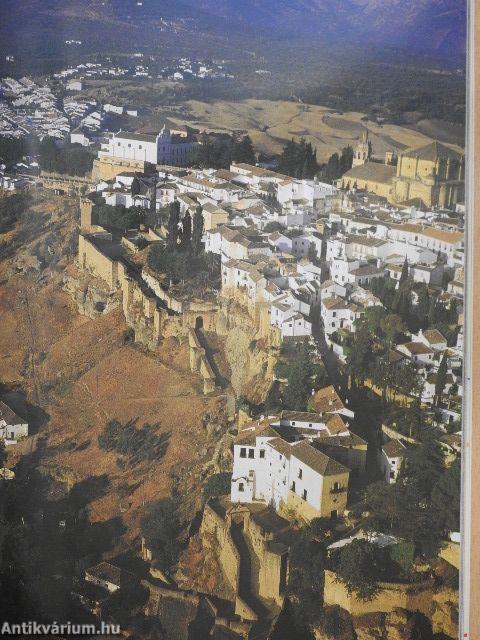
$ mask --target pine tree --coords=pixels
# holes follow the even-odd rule
[[[240,141],[234,140],[232,147],[232,160],[243,163],[251,164],[255,164],[255,154],[252,141],[250,136],[246,135]]]
[[[202,207],[199,205],[196,209],[193,218],[192,246],[194,255],[199,255],[202,250],[202,240],[204,228],[204,220]]]

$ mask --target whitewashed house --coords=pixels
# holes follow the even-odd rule
[[[28,423],[14,412],[7,404],[0,400],[0,438],[7,444],[13,444],[20,438],[28,436]]]
[[[405,460],[406,448],[398,439],[391,439],[382,445],[377,458],[380,469],[385,480],[388,484],[392,484],[396,482]]]
[[[234,444],[234,459],[231,486],[231,501],[244,503],[261,502],[272,505],[276,510],[287,508],[307,520],[317,517],[328,517],[335,518],[343,514],[346,504],[349,475],[349,469],[324,453],[305,440],[288,442],[280,437],[274,430],[267,427],[262,433]]]

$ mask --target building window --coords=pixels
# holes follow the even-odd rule
[[[244,483],[239,483],[239,487],[238,488],[239,492],[244,492]]]
[[[307,491],[306,488],[303,492],[303,500],[305,500],[306,502],[307,498]]]
[[[241,458],[245,458],[247,457],[246,454],[246,448],[241,448],[240,452],[240,456]]]
[[[294,493],[296,490],[296,486],[295,481],[292,481],[291,489]]]
[[[252,459],[255,457],[255,450],[253,449],[249,449],[248,457]]]
[[[265,450],[260,450],[259,455],[260,458],[265,458]]]
[[[303,473],[302,469],[300,468],[299,467],[298,474],[298,478],[301,479],[302,479]]]
[[[338,491],[340,487],[339,483],[338,482],[334,482],[334,483],[333,487],[334,491]]]

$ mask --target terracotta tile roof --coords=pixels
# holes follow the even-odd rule
[[[312,408],[318,413],[327,413],[340,410],[345,408],[345,406],[335,389],[331,384],[330,386],[319,389],[312,398]]]
[[[401,457],[405,455],[406,448],[399,440],[391,439],[381,447],[383,451],[387,457],[392,458]]]
[[[338,414],[331,414],[327,422],[327,427],[330,434],[333,435],[346,432],[349,429],[347,424],[342,417]]]
[[[9,406],[2,401],[0,401],[0,421],[4,420],[7,425],[11,425],[26,424],[26,421],[15,413]]]
[[[407,149],[401,153],[402,156],[415,158],[420,157],[418,159],[435,161],[437,158],[444,159],[461,160],[464,156],[462,154],[450,147],[437,141],[434,141],[426,145]]]
[[[354,167],[353,167],[343,175],[341,179],[356,179],[374,182],[384,183],[388,184],[392,182],[393,177],[396,175],[396,167],[388,165],[372,162],[368,162],[368,163]],[[374,224],[373,219],[371,224]]]
[[[306,441],[302,441],[290,446],[291,455],[319,474],[325,477],[327,476],[348,473],[349,469],[328,456],[324,453]]]
[[[446,338],[442,335],[440,331],[436,329],[429,329],[431,330],[427,330],[423,331],[423,336],[427,339],[430,344],[435,344],[447,342]]]
[[[309,423],[317,423],[325,424],[325,418],[321,413],[307,412],[282,411],[281,417],[288,420],[293,421],[297,421]]]
[[[432,349],[431,349],[422,342],[408,342],[397,346],[403,347],[409,351],[409,353],[418,355],[423,354],[429,354],[433,353]]]
[[[113,584],[120,586],[121,582],[121,569],[107,562],[103,561],[96,565],[85,570],[85,573],[91,576],[101,580],[107,581]]]

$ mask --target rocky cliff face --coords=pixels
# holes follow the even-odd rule
[[[116,309],[120,306],[121,301],[119,292],[112,293],[103,281],[91,277],[84,274],[77,274],[72,270],[66,273],[63,279],[63,288],[72,297],[76,304],[79,313],[92,319],[95,319]]]
[[[260,403],[264,401],[272,383],[273,377],[273,368],[277,360],[278,350],[271,342],[267,336],[262,336],[260,331],[245,307],[233,302],[222,301],[217,326],[218,333],[225,335],[224,349],[225,357],[230,369],[230,383],[237,398],[244,397],[253,403]]]

